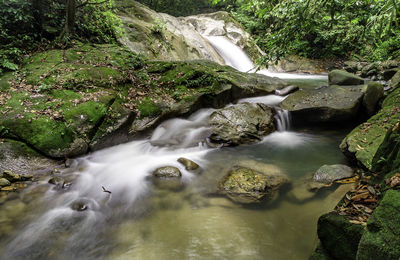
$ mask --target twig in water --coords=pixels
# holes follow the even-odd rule
[[[102,185],[103,192],[105,192],[111,194],[112,194],[112,192],[108,190],[103,186]]]

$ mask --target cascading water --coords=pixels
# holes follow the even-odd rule
[[[224,198],[212,197],[219,181],[230,167],[243,160],[252,160],[280,168],[295,180],[324,164],[340,163],[343,158],[337,147],[343,135],[336,136],[330,133],[327,137],[290,131],[290,115],[276,106],[286,97],[270,96],[243,99],[238,102],[257,102],[276,107],[277,131],[266,137],[258,144],[234,148],[212,149],[201,144],[210,132],[207,121],[213,109],[200,110],[187,119],[172,119],[161,124],[150,138],[116,146],[74,160],[73,166],[58,174],[73,184],[68,190],[60,187],[48,188],[47,179],[38,184],[36,188],[44,188],[48,191],[38,199],[32,198],[31,214],[25,213],[18,232],[0,245],[0,259],[157,259],[244,258],[305,259],[312,249],[315,237],[303,234],[314,234],[317,217],[335,205],[340,197],[324,197],[295,204],[290,196],[284,196],[274,203],[274,207],[257,206],[253,208],[242,207]],[[245,53],[225,39],[209,37],[210,41],[229,65],[244,71],[253,70],[253,64]],[[172,191],[157,187],[150,177],[155,169],[163,166],[177,167],[182,173],[183,190]],[[201,166],[203,174],[190,172],[176,160],[181,157],[189,158]],[[4,222],[4,211],[0,211],[0,223]]]

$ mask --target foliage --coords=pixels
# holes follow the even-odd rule
[[[399,52],[399,41],[400,4],[398,0],[275,0],[268,1],[256,0],[245,1],[241,0],[232,0],[229,8],[236,19],[244,25],[251,33],[255,34],[257,43],[261,47],[266,51],[267,55],[264,59],[269,61],[276,60],[288,54],[293,53],[312,58],[338,57],[347,57],[352,53],[360,53],[370,59],[382,60],[396,57]],[[209,0],[214,3],[227,2],[224,0]]]
[[[157,35],[161,35],[166,28],[166,23],[165,21],[158,18],[154,18],[154,23],[151,29],[152,33]]]
[[[157,11],[167,13],[176,16],[184,16],[213,11],[215,11],[219,8],[217,7],[207,0],[138,0],[138,2],[142,3]]]
[[[53,1],[47,0],[0,0],[0,74],[4,71],[11,70],[17,70],[22,56],[27,53],[35,50],[40,46],[47,44],[57,38],[63,30],[65,21],[65,0],[57,0]],[[92,0],[88,1],[80,0],[75,0],[78,7],[76,12],[75,35],[79,40],[86,40],[97,43],[109,43],[114,42],[117,37],[123,33],[122,28],[122,23],[118,17],[114,14],[114,0]]]

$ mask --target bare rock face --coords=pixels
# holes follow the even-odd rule
[[[212,133],[209,139],[211,144],[226,146],[232,146],[257,142],[261,140],[263,136],[265,136],[275,131],[274,117],[274,113],[273,109],[263,104],[242,103],[219,110],[211,114],[209,122],[212,130]]]

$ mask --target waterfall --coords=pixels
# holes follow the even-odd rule
[[[251,72],[254,68],[254,64],[244,51],[239,47],[231,42],[230,40],[223,36],[208,36],[204,37],[209,41],[211,45],[224,60],[226,64],[242,72]]]
[[[275,118],[277,125],[277,130],[281,132],[288,131],[291,129],[291,115],[289,111],[276,107],[275,106],[276,113]]]

